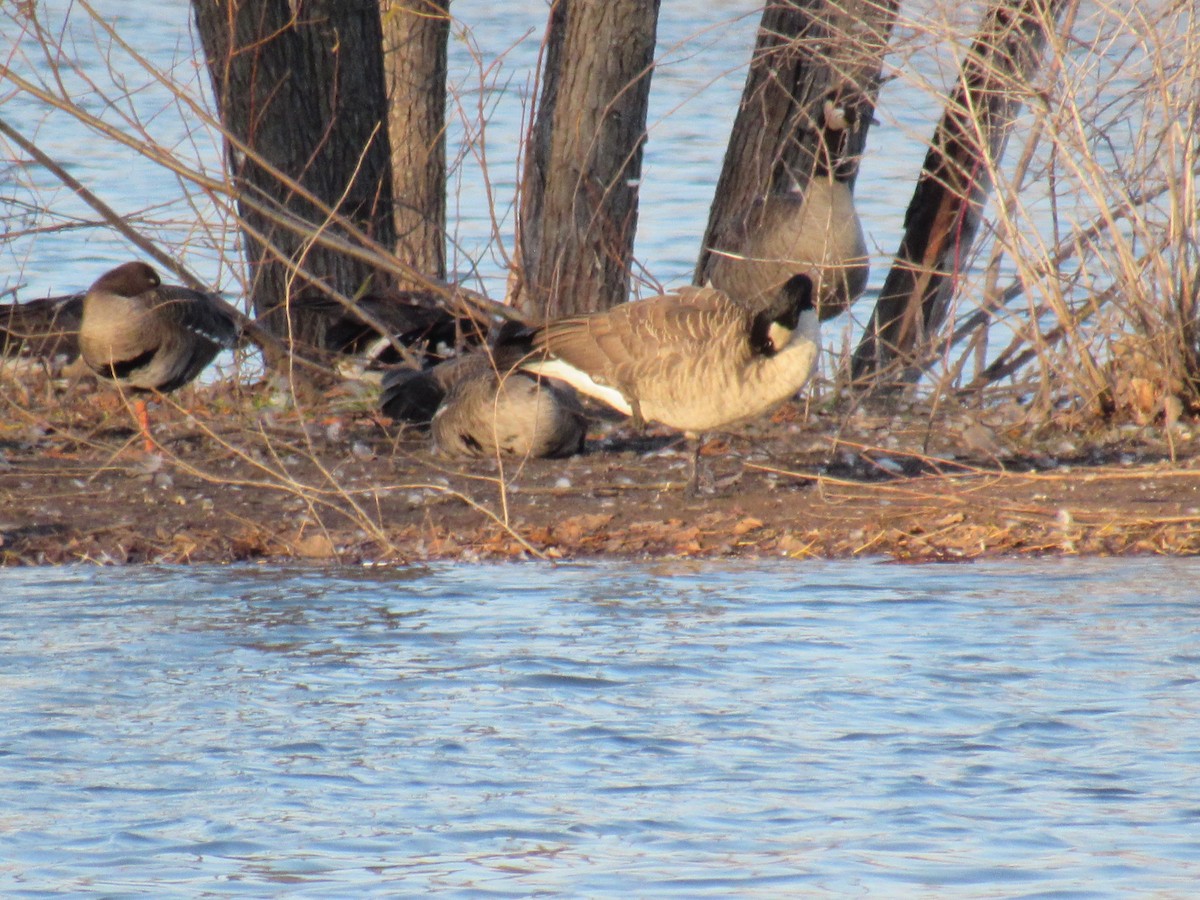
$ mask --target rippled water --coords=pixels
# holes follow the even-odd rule
[[[418,895],[433,891],[506,897],[545,892],[585,896],[779,896],[821,892],[883,896],[1191,895],[1200,877],[1200,636],[1192,561],[1074,561],[921,567],[855,562],[715,566],[598,564],[313,571],[241,567],[0,571],[0,891],[6,896],[93,895]]]

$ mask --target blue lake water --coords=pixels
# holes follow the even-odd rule
[[[19,570],[0,571],[0,892],[5,896],[343,896],[359,895],[792,896],[817,893],[882,896],[1192,896],[1200,877],[1200,644],[1195,561],[1066,561],[903,566],[873,562],[592,564],[314,570],[247,567]]]
[[[711,4],[663,5],[658,32],[657,68],[653,76],[637,238],[638,271],[649,283],[634,286],[640,295],[690,282],[761,13],[757,0],[724,0]],[[503,297],[506,257],[513,245],[513,208],[521,137],[528,118],[547,5],[516,0],[454,0],[455,26],[449,49],[450,103],[448,117],[450,264],[460,277]],[[0,44],[7,65],[23,77],[55,87],[60,79],[74,102],[191,169],[221,179],[220,133],[118,45],[71,0],[44,0],[38,6],[44,26],[64,45],[51,66],[35,35],[21,29],[22,17],[0,12]],[[236,231],[205,194],[166,168],[109,138],[99,137],[71,115],[17,91],[0,98],[2,116],[145,233],[161,242],[204,280],[234,294],[239,290]],[[82,289],[104,270],[139,254],[49,174],[34,165],[8,168],[16,199],[51,211],[27,220],[28,232],[13,226],[0,242],[0,291],[21,285],[24,298]],[[889,82],[879,114],[891,125],[886,141],[871,147],[860,178],[860,203],[869,245],[879,260],[872,281],[882,283],[884,258],[896,249],[905,208],[941,103],[936,95],[914,79]],[[161,0],[131,16],[126,4],[97,0],[92,8],[190,100],[210,108],[208,78],[191,32],[189,0]]]

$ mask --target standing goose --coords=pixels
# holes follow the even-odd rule
[[[380,404],[383,411],[394,418],[430,426],[434,449],[445,456],[462,458],[494,456],[498,454],[521,457],[566,457],[582,451],[586,433],[585,420],[562,391],[543,381],[517,371],[500,377],[487,353],[478,352],[451,359],[425,370],[395,369],[385,377]]]
[[[104,274],[91,286],[84,297],[79,339],[81,356],[92,372],[138,391],[170,392],[191,381],[210,363],[219,350],[235,346],[239,328],[230,310],[210,295],[179,286],[163,285],[156,271],[144,262],[129,262]],[[139,399],[136,405],[147,451],[152,450],[144,401]]]
[[[714,248],[708,279],[708,284],[755,309],[790,277],[799,272],[813,273],[816,281],[816,305],[823,321],[845,310],[865,290],[869,269],[868,252],[849,181],[853,169],[840,160],[838,151],[853,120],[853,112],[826,100],[824,106],[823,144],[816,156],[812,176],[803,190],[769,194],[754,203],[729,244],[738,252],[725,252]]]
[[[561,379],[582,392],[633,418],[636,427],[651,420],[685,432],[696,441],[688,492],[695,494],[699,487],[700,434],[754,418],[797,392],[812,375],[819,349],[819,325],[813,302],[813,284],[808,275],[798,274],[789,279],[762,310],[754,313],[713,288],[685,288],[675,293],[622,304],[603,312],[557,320],[536,328],[502,334],[497,345],[503,359],[534,373]]]

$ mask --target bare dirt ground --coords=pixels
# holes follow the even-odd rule
[[[157,452],[144,453],[129,408],[112,391],[32,389],[3,383],[6,411],[0,419],[0,564],[187,562],[296,559],[339,562],[614,557],[890,557],[900,560],[956,560],[999,555],[1056,554],[1191,554],[1200,551],[1200,430],[1185,420],[1170,427],[1065,420],[1034,429],[1018,407],[984,412],[906,408],[833,414],[785,405],[776,415],[709,444],[707,458],[721,487],[718,496],[687,498],[688,446],[662,431],[639,437],[612,423],[596,423],[585,455],[567,460],[447,462],[432,455],[422,434],[400,430],[371,413],[368,400],[338,390],[295,409],[262,388],[195,388],[181,392],[178,403],[152,407]]]

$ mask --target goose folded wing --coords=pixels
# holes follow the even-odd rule
[[[220,300],[203,293],[177,286],[163,286],[159,292],[159,305],[155,308],[167,320],[223,349],[233,348],[237,343],[239,336],[239,328],[233,315]]]

